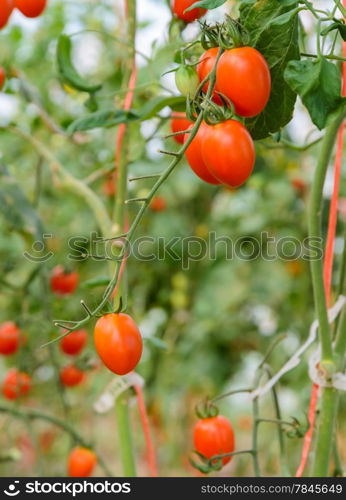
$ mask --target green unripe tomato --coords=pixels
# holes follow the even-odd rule
[[[199,83],[199,78],[197,73],[195,69],[189,66],[182,65],[175,73],[175,82],[178,89],[182,95],[192,97],[195,93],[198,87]]]

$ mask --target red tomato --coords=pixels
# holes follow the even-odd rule
[[[183,12],[193,4],[197,0],[173,0],[172,9],[175,16],[180,19],[187,23],[193,22],[203,16],[208,10],[201,8],[195,8],[188,12]]]
[[[214,67],[218,52],[218,47],[208,49],[208,50],[203,53],[199,60],[199,64],[197,66],[197,71],[199,78],[200,82],[204,80],[207,77]],[[217,93],[218,87],[216,82],[213,92],[212,97],[213,101],[217,104],[222,105],[223,103],[221,99]],[[203,92],[207,93],[209,82],[207,82],[203,87]]]
[[[80,353],[84,347],[87,341],[87,332],[82,329],[80,330],[76,330],[70,333],[61,339],[60,343],[60,347],[62,351],[66,354],[71,355],[76,355]]]
[[[0,67],[0,91],[1,91],[4,85],[6,77],[6,75],[5,71],[3,67]]]
[[[15,369],[11,369],[7,374],[4,380],[2,390],[4,397],[10,400],[14,400],[18,398],[27,394],[31,388],[31,379],[29,375],[23,372],[21,372]]]
[[[222,54],[218,63],[217,70],[217,86],[218,90],[230,99],[235,107],[236,113],[241,116],[250,117],[259,114],[265,107],[269,99],[271,88],[271,77],[269,68],[265,59],[260,52],[251,47],[241,47],[228,50]]]
[[[193,439],[194,437],[194,449],[209,459],[214,456],[233,452],[235,448],[235,441],[233,427],[226,417],[219,415],[218,416],[199,420],[195,425]],[[222,461],[224,465],[230,461],[232,457],[224,457]]]
[[[172,118],[170,123],[171,131],[174,133],[181,132],[187,130],[190,126],[192,122],[191,121],[187,119],[186,114],[183,112],[177,112],[172,115]],[[177,142],[181,144],[185,143],[184,142],[184,134],[180,134],[172,137]]]
[[[115,195],[116,193],[116,178],[114,174],[115,173],[108,175],[106,179],[103,184],[102,189],[105,195],[109,197],[111,197]]]
[[[211,126],[202,143],[202,156],[206,165],[209,170],[218,180],[224,184],[234,187],[238,186],[245,182],[252,172],[255,161],[255,150],[252,138],[246,128],[239,122],[235,120],[228,120],[228,121]]]
[[[1,29],[6,26],[7,23],[11,15],[14,8],[14,1],[12,0],[1,0],[0,17],[0,29]]]
[[[152,211],[157,212],[161,212],[165,210],[166,208],[166,203],[165,198],[164,198],[161,196],[155,196],[152,200],[150,204],[150,207]]]
[[[47,1],[48,0],[14,0],[15,2],[15,6],[21,13],[27,17],[32,18],[34,18],[40,16],[46,7]]]
[[[0,354],[6,355],[10,355],[15,353],[18,349],[20,344],[23,339],[20,330],[15,323],[11,321],[7,321],[0,325]]]
[[[83,381],[84,377],[84,372],[75,366],[71,364],[62,368],[60,372],[60,378],[61,382],[64,386],[71,387],[75,386],[79,384]]]
[[[50,282],[51,286],[51,290],[55,293],[60,295],[69,294],[73,293],[77,287],[79,280],[79,276],[76,271],[66,272],[62,266],[56,266],[53,270]]]
[[[68,459],[68,475],[71,477],[89,477],[92,473],[95,466],[97,462],[97,458],[94,452],[84,447],[75,447],[70,453]]]
[[[119,375],[124,375],[132,371],[136,366],[140,360],[143,346],[141,334],[135,322],[129,315],[121,313],[119,314],[112,313],[102,316],[96,323],[94,333],[94,338],[96,350],[102,360],[109,370]]]
[[[205,163],[202,154],[202,145],[208,132],[210,127],[203,122],[200,126],[196,135],[190,144],[185,152],[185,155],[190,166],[197,176],[206,182],[212,184],[216,185],[221,184],[210,172]],[[185,141],[189,138],[187,133],[184,137]],[[193,128],[192,124],[189,128]]]

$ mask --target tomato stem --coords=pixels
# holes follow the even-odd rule
[[[130,419],[128,405],[129,392],[125,392],[118,396],[116,403],[116,415],[118,427],[118,432],[120,448],[120,452],[122,460],[124,476],[127,477],[136,477],[136,468],[133,453],[132,442],[132,438],[130,426]]]

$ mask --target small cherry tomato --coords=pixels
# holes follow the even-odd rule
[[[71,364],[64,367],[60,370],[60,380],[63,385],[68,387],[72,387],[77,385],[81,383],[83,381],[84,377],[84,372],[72,364]]]
[[[235,448],[235,441],[233,427],[226,417],[219,415],[218,416],[199,420],[195,425],[193,437],[195,450],[209,459],[214,456],[233,452]],[[221,458],[224,465],[230,461],[232,456]]]
[[[241,116],[248,117],[254,116],[262,112],[266,105],[269,99],[271,90],[271,77],[269,68],[267,62],[260,52],[251,47],[240,47],[225,51],[220,58],[217,67],[217,89],[231,100],[235,108],[236,113]]]
[[[129,315],[121,313],[120,314],[112,313],[102,316],[96,323],[94,333],[94,338],[96,350],[103,362],[109,370],[119,375],[125,375],[133,370],[141,359],[143,344],[141,334],[135,322]]]
[[[6,73],[3,67],[0,67],[0,91],[1,91],[4,85],[6,77]]]
[[[94,468],[97,463],[97,457],[93,451],[84,447],[75,447],[70,453],[68,459],[68,473],[69,477],[89,477],[92,473]]]
[[[197,72],[201,83],[210,73],[212,71],[215,64],[218,52],[218,48],[214,47],[209,49],[202,54],[199,60],[199,64],[197,66]],[[217,93],[218,89],[217,82],[216,82],[213,90],[212,99],[216,104],[221,105],[223,104],[222,100]],[[209,81],[203,87],[203,92],[207,94],[209,83]]]
[[[296,191],[299,196],[303,196],[306,192],[308,187],[306,182],[302,179],[297,177],[291,180],[291,183],[293,187]]]
[[[47,0],[14,0],[15,2],[15,7],[25,16],[31,18],[35,18],[41,15],[45,8],[46,8]]]
[[[30,391],[31,387],[31,379],[29,375],[23,372],[21,372],[15,369],[11,369],[7,374],[4,380],[2,390],[4,397],[10,400],[14,400],[20,397],[26,395]]]
[[[207,135],[210,127],[203,122],[200,126],[196,135],[190,144],[185,152],[185,155],[190,166],[196,175],[206,182],[212,184],[217,185],[222,183],[214,177],[211,173],[207,167],[202,154],[202,145]],[[187,133],[184,137],[185,141],[189,138]],[[192,124],[189,128],[191,129],[193,126]]]
[[[175,16],[180,19],[187,23],[193,22],[203,16],[208,10],[201,8],[195,8],[187,12],[183,12],[192,5],[197,0],[173,0],[172,6],[172,10]]]
[[[70,333],[64,337],[60,340],[60,347],[63,352],[68,355],[77,355],[81,352],[85,345],[87,341],[87,332],[81,328],[80,330],[76,330]]]
[[[12,0],[1,0],[0,17],[0,29],[4,28],[6,25],[11,15],[14,8],[14,1]]]
[[[157,212],[161,212],[165,210],[166,208],[166,203],[165,198],[164,198],[161,196],[155,196],[152,200],[150,204],[150,207],[152,211]]]
[[[252,138],[246,128],[239,122],[235,120],[229,120],[218,124],[211,126],[202,143],[202,156],[206,166],[212,175],[222,183],[233,187],[237,187],[244,183],[251,174],[255,163],[255,150]]]
[[[183,112],[175,112],[172,116],[170,124],[171,130],[174,133],[180,132],[188,130],[192,122],[187,118],[185,113]],[[178,134],[180,135],[173,136],[174,140],[180,144],[184,144],[184,134]]]
[[[77,287],[79,280],[79,274],[75,271],[65,271],[62,266],[56,266],[53,270],[50,282],[51,288],[52,291],[57,294],[60,295],[72,294]]]
[[[191,66],[181,65],[175,73],[175,81],[177,88],[182,95],[185,96],[193,97],[199,85],[199,77],[195,69]]]
[[[116,179],[114,174],[111,174],[107,176],[102,186],[102,189],[105,195],[109,197],[113,197],[116,193]]]
[[[21,332],[17,325],[13,321],[8,321],[0,324],[0,354],[6,355],[10,355],[15,353],[18,349],[20,344],[23,340]]]

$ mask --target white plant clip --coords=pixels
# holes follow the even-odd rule
[[[105,391],[100,395],[96,401],[93,406],[94,410],[98,413],[103,414],[107,412],[114,407],[116,399],[124,392],[132,386],[138,385],[143,388],[144,384],[144,379],[138,373],[132,372],[127,375],[120,377],[114,377],[110,383],[106,387]]]
[[[300,362],[303,354],[316,339],[318,327],[318,321],[316,320],[311,324],[309,335],[306,341],[272,378],[267,381],[263,386],[257,388],[253,391],[250,394],[251,399],[262,396],[268,392],[285,374],[297,366]],[[340,313],[346,303],[346,297],[341,295],[336,303],[328,311],[329,322],[332,323]]]

